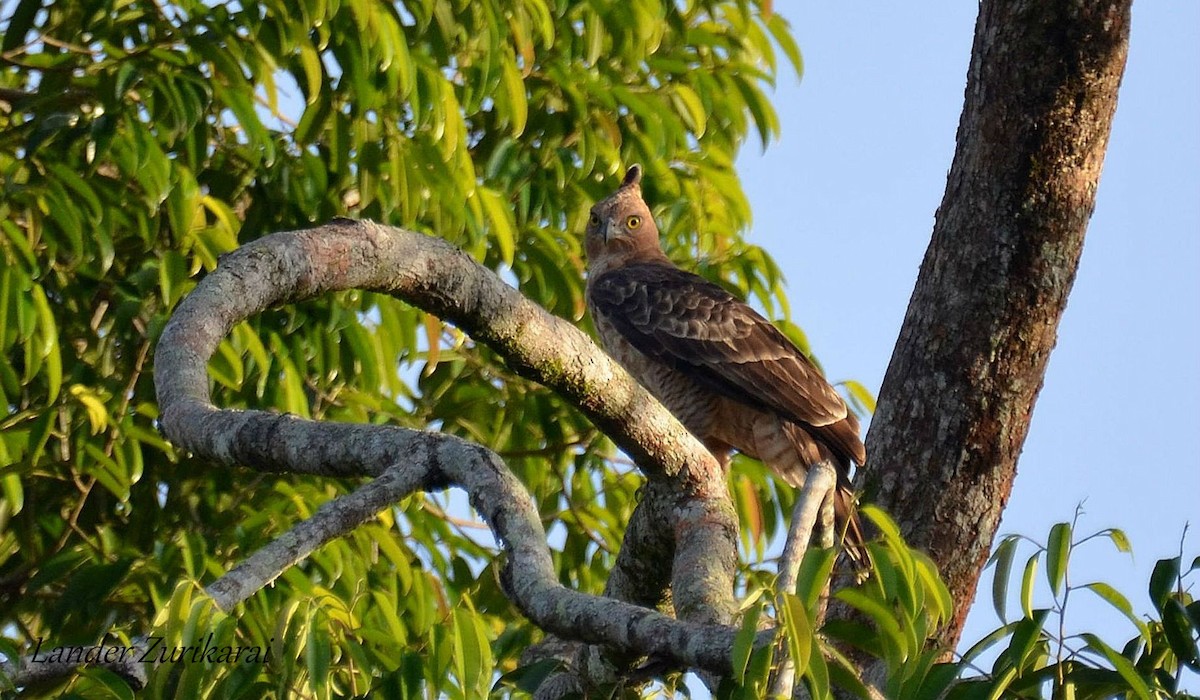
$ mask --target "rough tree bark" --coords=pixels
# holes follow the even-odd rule
[[[894,515],[910,544],[928,551],[941,569],[956,604],[954,621],[937,640],[947,649],[956,643],[1011,488],[1017,461],[1078,264],[1086,228],[1092,210],[1127,52],[1131,2],[984,0],[980,5],[955,155],[933,233],[884,382],[868,436],[869,467],[865,472],[865,495]]]

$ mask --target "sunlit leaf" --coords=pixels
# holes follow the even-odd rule
[[[1145,638],[1149,638],[1149,631],[1143,620],[1135,613],[1132,605],[1125,596],[1110,585],[1103,582],[1092,582],[1081,587],[1090,590],[1120,612],[1138,628],[1140,634]]]
[[[1129,685],[1129,689],[1141,700],[1150,700],[1151,693],[1145,681],[1130,661],[1117,652],[1095,635],[1091,633],[1084,633],[1080,636],[1086,641],[1088,648],[1102,655],[1115,669]]]
[[[88,416],[92,434],[98,434],[106,429],[108,425],[108,410],[101,398],[92,390],[88,387],[80,384],[75,384],[70,387],[69,394],[83,405]]]
[[[1052,590],[1057,596],[1061,591],[1067,568],[1072,536],[1070,523],[1062,522],[1054,525],[1049,534],[1046,553],[1046,563],[1048,579]]]
[[[784,628],[787,635],[787,644],[795,671],[798,676],[807,672],[811,656],[813,631],[806,612],[804,603],[796,596],[786,592],[781,592],[780,597],[783,603],[781,611]]]
[[[1016,538],[1006,537],[1001,542],[989,560],[989,564],[995,564],[993,575],[992,598],[994,610],[1002,622],[1007,622],[1006,612],[1008,584],[1017,543]]]
[[[1033,618],[1033,599],[1034,587],[1038,562],[1041,552],[1039,551],[1030,556],[1027,560],[1023,574],[1020,594],[1021,598],[1022,612],[1026,618]]]

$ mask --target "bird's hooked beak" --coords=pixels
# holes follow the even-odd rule
[[[620,235],[620,222],[614,220],[610,220],[605,223],[603,230],[604,242],[607,244],[612,239]]]

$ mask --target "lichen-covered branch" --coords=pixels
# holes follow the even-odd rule
[[[0,690],[10,691],[10,686],[16,688],[26,688],[44,683],[48,683],[76,672],[83,663],[108,670],[123,678],[134,690],[140,690],[147,685],[147,665],[141,662],[145,647],[144,640],[135,640],[127,647],[95,647],[97,659],[84,662],[69,655],[60,659],[49,658],[49,654],[35,650],[33,654],[0,663]],[[86,658],[87,652],[80,648],[80,656]]]
[[[438,239],[371,223],[344,220],[309,230],[276,234],[254,242],[223,258],[220,265],[182,302],[162,334],[156,355],[156,383],[163,430],[178,446],[220,466],[242,465],[269,471],[378,478],[326,507],[208,587],[220,606],[229,609],[324,542],[341,535],[414,490],[461,486],[505,550],[501,584],[520,609],[538,626],[560,636],[722,674],[729,669],[734,630],[724,625],[732,613],[732,577],[736,562],[736,523],[719,464],[677,421],[576,328],[542,310],[457,249]],[[268,307],[352,287],[389,293],[450,321],[498,352],[515,370],[554,389],[578,405],[639,464],[652,480],[666,483],[677,501],[667,514],[677,537],[671,587],[689,605],[683,621],[618,600],[584,595],[559,586],[530,496],[495,453],[451,436],[393,427],[326,423],[261,412],[222,410],[210,405],[206,361],[234,324]]]

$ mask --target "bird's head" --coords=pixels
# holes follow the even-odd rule
[[[619,263],[645,256],[662,257],[658,230],[648,207],[642,198],[641,189],[642,169],[640,165],[634,164],[629,168],[621,185],[615,192],[591,208],[585,235],[585,248],[592,268],[600,261],[609,260]]]

